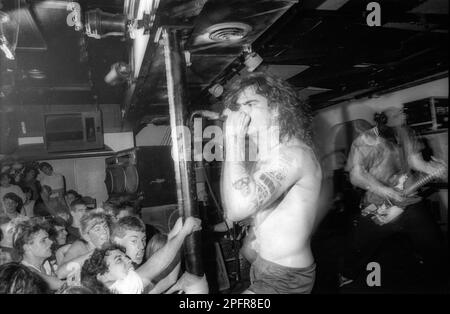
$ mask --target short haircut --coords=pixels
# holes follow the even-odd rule
[[[107,293],[110,291],[97,279],[97,275],[102,275],[108,272],[109,268],[106,262],[106,256],[108,256],[111,251],[118,250],[126,254],[126,251],[123,247],[116,244],[110,244],[101,249],[95,249],[91,256],[84,263],[81,270],[81,282],[84,286],[88,287],[93,290],[97,293]]]
[[[146,258],[149,259],[154,253],[160,249],[166,244],[168,240],[168,236],[164,234],[155,234],[149,241],[147,245],[146,252]]]
[[[60,217],[52,217],[46,220],[51,226],[56,227],[54,226],[66,227],[67,223]]]
[[[10,199],[18,203],[21,203],[22,201],[20,197],[16,194],[12,192],[9,192],[4,195],[3,199]]]
[[[59,217],[52,217],[48,219],[43,223],[46,225],[48,234],[50,239],[55,243],[53,244],[57,246],[56,239],[58,235],[58,232],[56,228],[57,226],[60,227],[66,228],[67,223],[61,218]]]
[[[47,167],[51,169],[52,170],[53,170],[52,166],[48,163],[47,162],[43,162],[39,164],[39,169],[41,170],[45,167]]]
[[[0,294],[44,294],[49,293],[50,290],[46,282],[36,273],[32,271],[27,267],[17,262],[10,262],[0,266]]]
[[[125,237],[126,231],[132,231],[141,232],[145,234],[146,228],[144,222],[139,218],[135,216],[126,216],[121,218],[114,224],[112,233],[112,237],[116,237],[121,238]]]
[[[16,225],[16,229],[13,236],[13,247],[21,258],[24,254],[24,245],[30,243],[34,238],[37,233],[42,230],[48,233],[47,225],[41,221],[36,219],[29,219],[31,220],[22,221]]]
[[[118,215],[120,211],[119,204],[117,204],[113,202],[109,201],[105,201],[103,204],[103,209],[108,212],[111,212],[114,216]]]
[[[79,205],[83,205],[87,207],[87,204],[80,198],[81,199],[76,199],[73,201],[71,203],[69,207],[71,212],[76,211],[76,206]]]
[[[17,204],[17,208],[15,209],[19,212],[23,205],[23,202],[21,198],[16,194],[12,192],[11,192],[4,194],[3,200],[8,199],[15,201]]]
[[[106,213],[101,209],[97,209],[88,212],[84,214],[80,220],[80,230],[82,234],[87,234],[92,227],[101,223],[105,222],[108,226],[111,232],[112,222],[112,220],[110,215]]]

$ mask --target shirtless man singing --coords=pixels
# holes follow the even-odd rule
[[[222,198],[227,220],[238,221],[248,218],[253,218],[253,224],[248,239],[252,242],[245,245],[254,249],[255,255],[250,272],[251,284],[246,293],[311,293],[315,278],[315,264],[310,245],[311,234],[317,222],[317,212],[322,176],[321,168],[312,149],[310,130],[311,118],[306,105],[298,97],[295,91],[286,82],[263,73],[253,73],[234,81],[227,92],[224,101],[227,113],[227,119],[225,123],[225,152],[226,156],[223,168],[221,187]],[[247,135],[258,155],[252,156],[250,147],[250,154],[246,159],[245,139]]]

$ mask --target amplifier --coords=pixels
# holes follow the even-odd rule
[[[136,195],[143,199],[141,203],[142,207],[148,207],[172,204],[177,204],[176,182],[175,177],[173,160],[171,156],[171,146],[152,146],[150,147],[139,147],[119,152],[105,160],[106,166],[105,184],[109,195]]]
[[[407,125],[420,132],[435,131],[448,128],[448,98],[438,97],[430,97],[428,98],[422,99],[410,102],[404,104],[404,112],[406,115],[406,121]]]

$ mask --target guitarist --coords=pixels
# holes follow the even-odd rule
[[[360,271],[364,271],[367,264],[385,239],[398,232],[403,232],[408,235],[415,250],[424,266],[431,271],[425,276],[429,279],[437,278],[433,271],[439,272],[445,268],[445,251],[438,226],[425,209],[420,197],[413,195],[403,195],[402,190],[402,184],[406,175],[410,175],[412,170],[429,175],[438,173],[443,177],[447,166],[433,158],[429,163],[423,160],[420,150],[420,145],[410,130],[404,125],[405,117],[402,109],[390,108],[381,113],[376,113],[374,119],[376,123],[375,127],[364,132],[353,141],[346,167],[349,172],[351,184],[366,191],[361,203],[361,211],[354,220],[353,229],[350,233],[350,242],[343,259],[344,265],[339,279],[341,286],[354,280]]]

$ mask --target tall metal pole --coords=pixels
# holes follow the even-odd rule
[[[190,216],[199,217],[193,161],[190,160],[191,142],[190,133],[186,122],[187,118],[186,109],[187,99],[185,71],[186,67],[185,63],[184,54],[180,44],[181,40],[181,34],[179,30],[165,28],[162,34],[164,45],[164,51],[166,70],[168,96],[173,152],[174,165],[176,178],[178,202],[180,216],[186,218]],[[202,277],[204,273],[203,268],[201,249],[201,236],[200,232],[195,232],[185,239],[185,265],[188,272]]]

